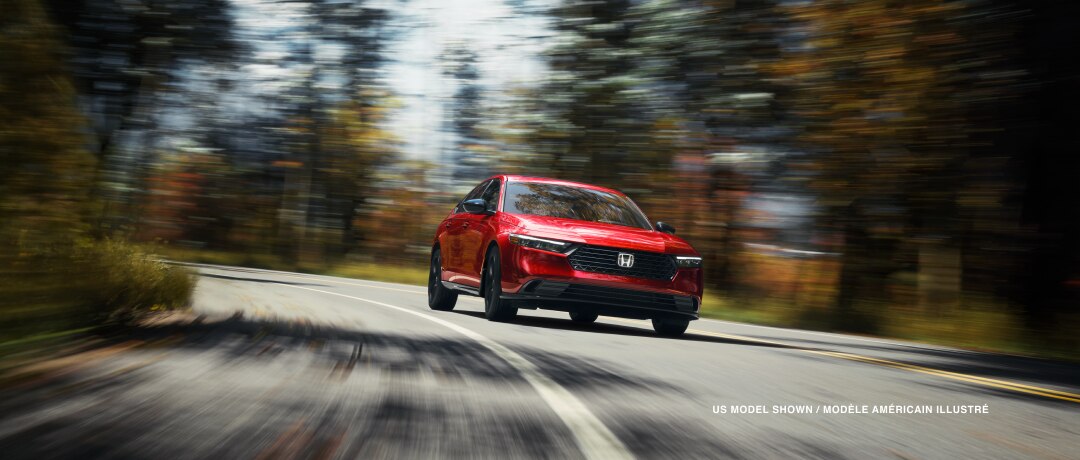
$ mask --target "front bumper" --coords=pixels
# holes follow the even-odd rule
[[[539,280],[591,285],[615,288],[628,288],[633,291],[648,291],[679,296],[691,296],[701,299],[703,291],[703,273],[701,268],[679,268],[672,279],[651,279],[620,275],[577,270],[572,267],[565,255],[508,244],[503,253],[502,267],[503,281],[502,289],[504,293],[516,294],[531,282]]]
[[[562,311],[591,311],[601,315],[638,319],[648,319],[664,317],[676,317],[686,319],[699,319],[700,301],[698,297],[678,295],[562,281],[535,279],[525,284],[517,293],[502,295],[506,299],[513,299],[519,308],[537,308]]]

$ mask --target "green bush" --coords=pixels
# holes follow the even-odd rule
[[[117,240],[106,240],[84,246],[81,255],[89,273],[99,273],[95,302],[115,314],[125,314],[148,310],[180,308],[186,306],[194,289],[195,281],[190,271],[185,268],[161,262],[130,244]]]
[[[4,345],[10,343],[24,343],[28,338],[53,336],[62,331],[81,330],[102,324],[107,321],[131,317],[145,311],[182,308],[188,305],[195,285],[195,278],[189,269],[160,262],[131,244],[117,240],[93,240],[86,239],[32,245],[11,245],[0,248],[0,257],[6,261],[0,275],[0,354],[4,354]]]

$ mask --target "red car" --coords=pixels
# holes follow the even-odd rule
[[[460,293],[485,297],[485,316],[492,321],[513,320],[519,308],[567,311],[575,322],[591,323],[601,315],[651,320],[658,335],[679,336],[698,315],[703,291],[702,259],[689,244],[674,235],[674,228],[660,221],[654,227],[633,201],[619,191],[591,185],[545,178],[500,175],[487,179],[466,195],[439,225],[433,244],[428,286],[429,307],[435,310],[452,310]]]

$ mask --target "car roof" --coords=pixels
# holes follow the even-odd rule
[[[520,182],[541,183],[561,185],[583,188],[613,193],[624,196],[626,195],[617,190],[605,187],[584,183],[544,177],[540,177],[519,175],[496,175],[491,178],[501,178],[508,182]]]

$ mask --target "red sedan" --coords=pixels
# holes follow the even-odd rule
[[[463,198],[439,226],[433,242],[428,288],[429,307],[436,310],[452,310],[460,293],[484,297],[486,318],[495,321],[512,321],[520,308],[567,311],[575,322],[594,322],[599,315],[651,320],[658,335],[679,336],[698,315],[703,291],[702,259],[686,241],[674,236],[674,228],[660,221],[654,227],[633,201],[619,191],[592,185],[545,178],[500,175],[486,179]]]

